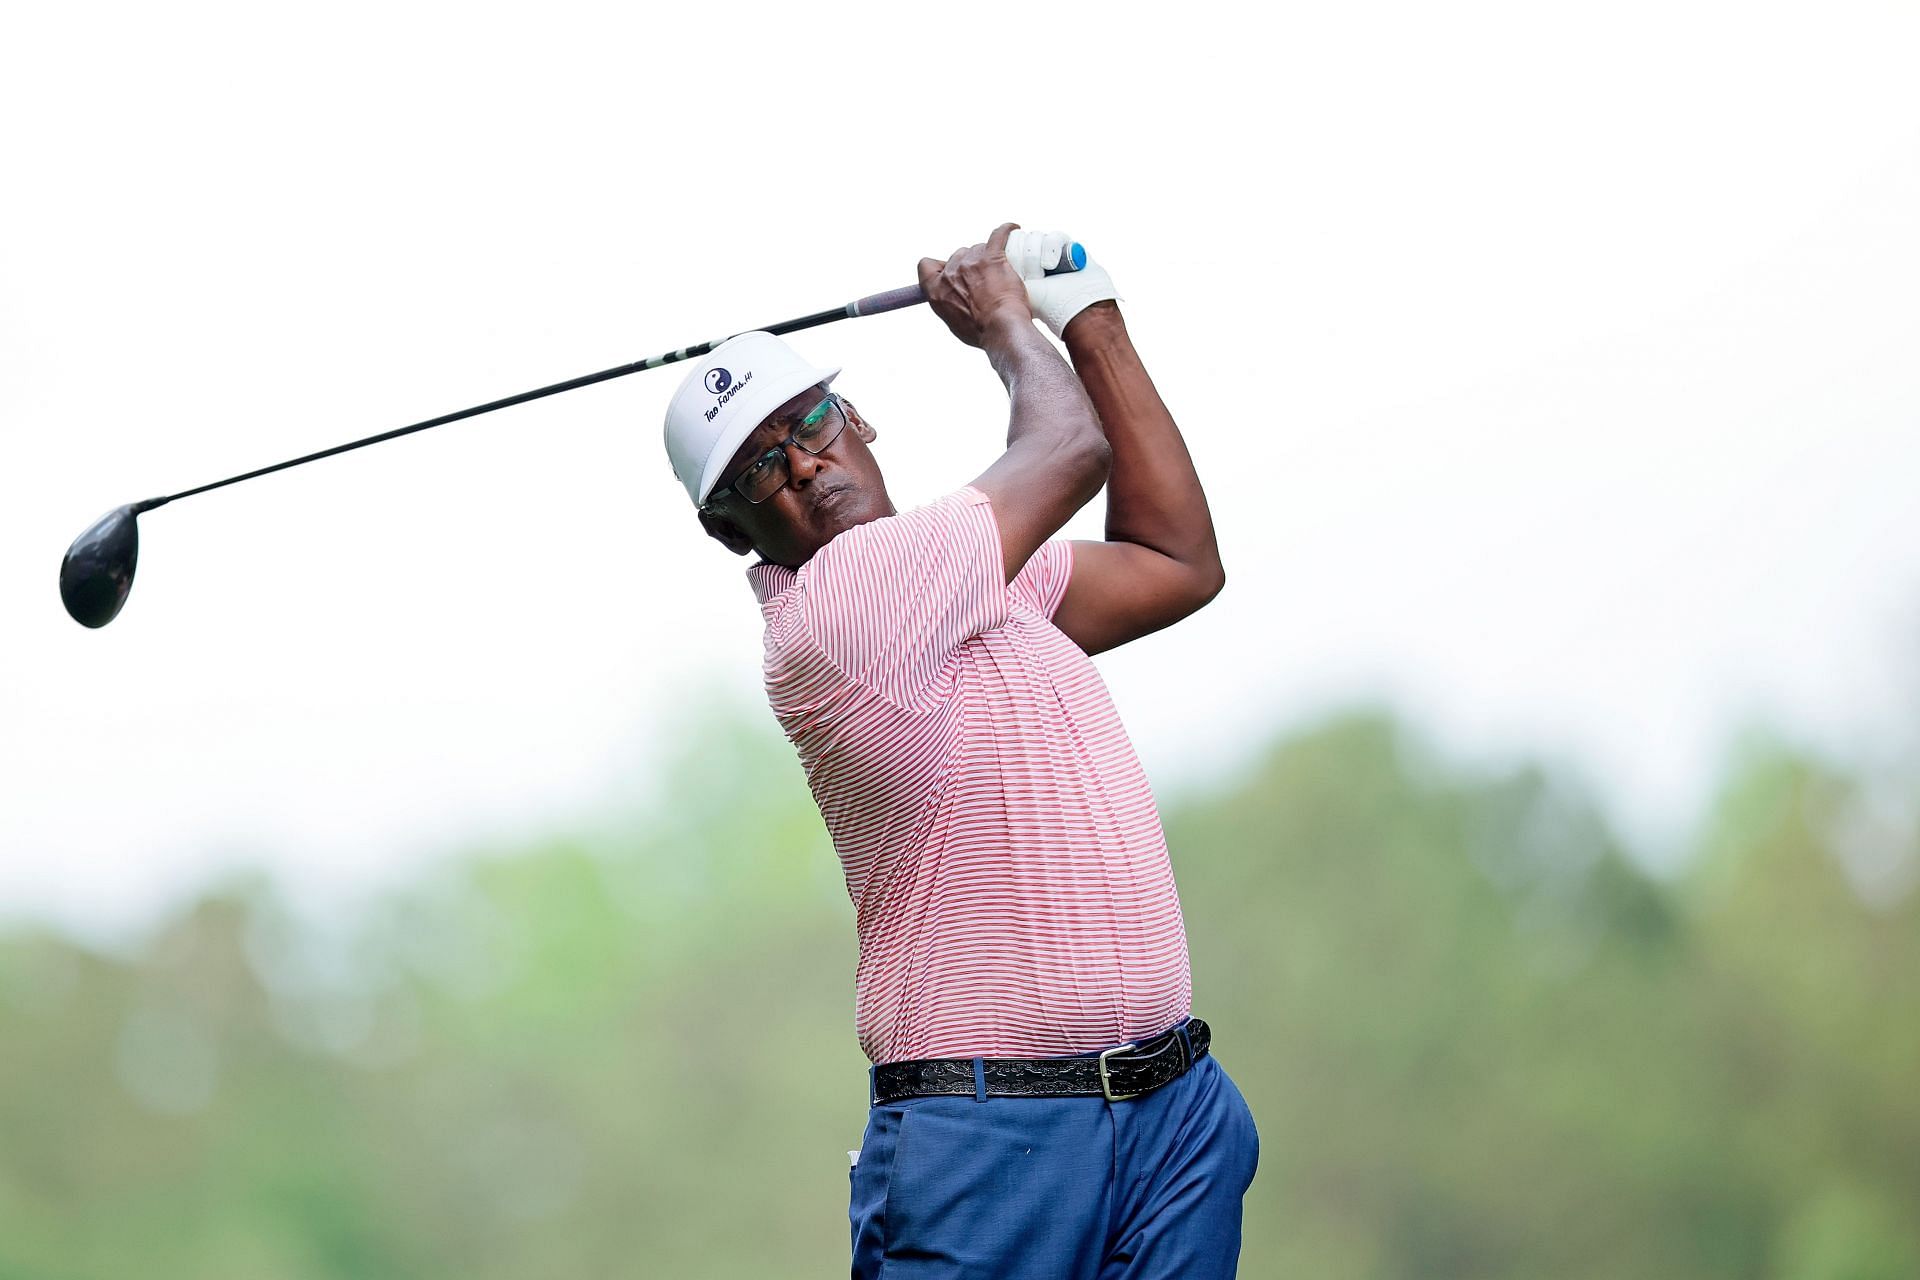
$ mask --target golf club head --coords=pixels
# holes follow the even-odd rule
[[[63,557],[60,578],[61,597],[68,612],[76,621],[90,628],[101,628],[114,619],[123,607],[131,588],[137,560],[138,544],[137,514],[156,502],[123,505],[107,513],[76,538]]]

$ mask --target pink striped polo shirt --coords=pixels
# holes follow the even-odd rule
[[[1148,783],[1100,676],[1084,653],[1050,622],[1072,570],[1071,544],[1051,541],[1007,585],[997,525],[987,496],[969,486],[922,508],[857,526],[838,535],[797,570],[761,562],[747,571],[765,618],[764,682],[773,711],[797,751],[843,867],[859,934],[855,1021],[861,1046],[873,1062],[956,1056],[1041,1056],[1089,1051],[1161,1033],[1190,1013],[1190,973],[1182,917],[1159,817]]]

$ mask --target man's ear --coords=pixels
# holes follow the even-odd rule
[[[877,433],[873,427],[863,419],[850,401],[841,398],[840,403],[850,423],[863,443],[871,444],[877,437]]]
[[[752,540],[736,525],[723,515],[704,510],[697,512],[700,525],[711,537],[720,542],[736,555],[745,556],[754,549]]]

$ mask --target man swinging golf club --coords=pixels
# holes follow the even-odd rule
[[[868,1123],[851,1177],[853,1274],[1114,1279],[1231,1277],[1238,1261],[1242,1198],[1257,1165],[1257,1133],[1244,1099],[1210,1052],[1210,1028],[1192,1016],[1184,924],[1154,798],[1090,655],[1122,644],[1194,613],[1224,581],[1207,503],[1182,438],[1132,346],[1104,269],[1045,276],[1064,240],[1004,225],[982,243],[918,265],[929,303],[958,339],[983,351],[1011,400],[1006,451],[973,482],[919,509],[896,512],[872,448],[876,432],[832,385],[840,370],[812,367],[776,336],[749,332],[720,345],[688,374],[666,412],[666,449],[706,531],[736,553],[759,555],[747,572],[765,622],[764,682],[773,711],[798,753],[844,869],[857,920],[856,1031],[872,1067]],[[1048,540],[1105,485],[1106,541]],[[1071,368],[1033,324],[1036,317],[1066,344]]]

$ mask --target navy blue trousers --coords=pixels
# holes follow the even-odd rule
[[[856,1280],[1137,1280],[1230,1278],[1235,1275],[1241,1239],[1242,1198],[1255,1173],[1259,1142],[1253,1118],[1238,1088],[1210,1054],[1175,1081],[1143,1097],[1110,1104],[1102,1098],[918,1097],[872,1107],[851,1181],[852,1273]]]

